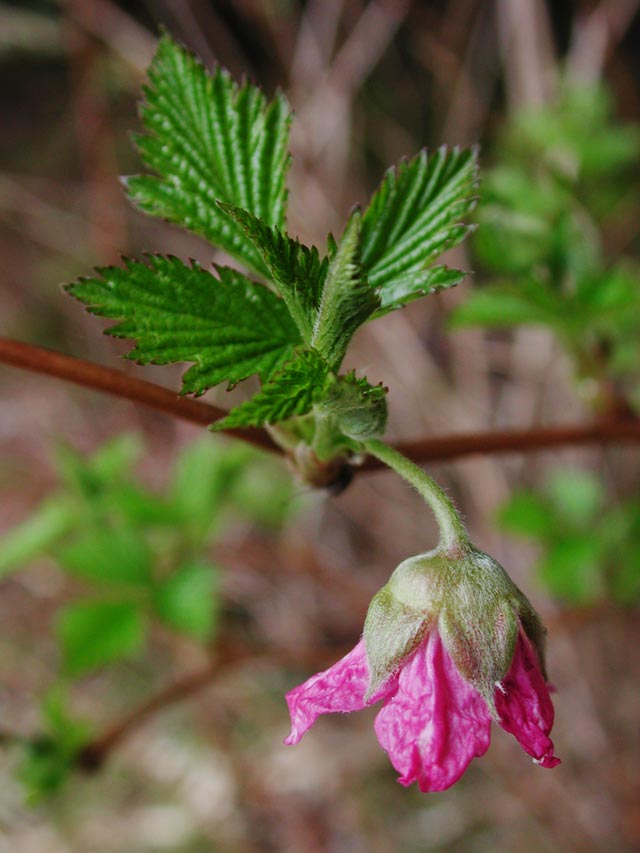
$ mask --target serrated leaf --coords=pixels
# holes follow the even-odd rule
[[[290,159],[287,150],[291,114],[285,98],[279,93],[269,105],[259,89],[249,83],[238,86],[224,69],[217,67],[209,74],[198,60],[165,35],[160,41],[150,69],[141,113],[145,134],[137,137],[136,142],[145,165],[158,176],[142,175],[129,178],[126,183],[129,196],[145,211],[185,227],[222,248],[262,275],[267,272],[260,255],[239,226],[222,212],[215,201],[222,200],[247,209],[270,225],[283,227],[287,197],[285,178]]]
[[[325,278],[322,292],[314,321],[311,345],[323,355],[332,370],[338,370],[353,334],[380,306],[380,297],[370,285],[360,259],[361,212],[356,209],[350,216],[339,245],[335,250]]]
[[[153,601],[155,611],[162,621],[173,629],[202,641],[210,638],[214,628],[217,614],[218,602],[215,593],[217,582],[217,571],[212,565],[194,563],[180,567],[155,590]]]
[[[395,280],[406,278],[409,274],[424,270],[444,251],[460,243],[471,229],[460,221],[472,209],[477,181],[476,153],[472,150],[442,147],[429,156],[423,149],[412,161],[404,161],[387,172],[380,187],[374,195],[362,221],[362,261],[372,286],[380,289],[385,305],[384,292]],[[395,299],[393,307],[405,304]]]
[[[410,273],[398,279],[394,279],[381,288],[379,292],[381,303],[380,308],[373,314],[374,318],[382,316],[430,293],[435,292],[455,286],[464,280],[466,273],[462,271],[442,265],[439,265],[428,269]]]
[[[294,416],[306,414],[322,394],[329,369],[325,360],[314,350],[304,350],[256,394],[244,403],[231,410],[228,416],[212,425],[214,430],[226,429],[244,426],[261,426],[266,423],[275,424]]]
[[[62,649],[65,669],[72,675],[77,676],[93,669],[131,656],[140,650],[144,639],[145,627],[141,612],[135,604],[126,602],[113,602],[91,601],[68,606],[58,613],[57,630]]]
[[[126,260],[124,268],[110,267],[98,269],[99,278],[84,278],[66,288],[95,315],[123,319],[121,323],[107,330],[107,334],[136,340],[136,346],[127,356],[143,364],[152,363],[195,362],[183,377],[182,393],[200,394],[211,387],[225,381],[231,386],[256,373],[265,381],[289,359],[301,339],[283,301],[262,285],[252,282],[236,271],[226,267],[217,267],[218,279],[194,262],[189,267],[177,258],[154,255],[146,257],[146,263]]]
[[[221,203],[218,205],[240,226],[256,248],[268,269],[270,275],[306,343],[310,341],[316,312],[327,270],[328,264],[327,259],[321,259],[316,246],[308,247],[281,231],[278,227],[271,227],[249,211],[233,205]]]

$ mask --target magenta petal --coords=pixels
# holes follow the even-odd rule
[[[554,717],[554,710],[541,669],[537,653],[523,630],[520,630],[510,670],[495,693],[496,706],[502,728],[515,736],[522,747],[538,763],[547,768],[554,767],[561,762],[554,754],[553,742],[548,736],[552,728]]]
[[[490,714],[484,699],[459,673],[437,633],[432,631],[425,639],[400,671],[397,691],[388,699],[376,718],[375,729],[379,742],[388,753],[393,766],[401,773],[399,780],[405,786],[417,781],[421,792],[446,790],[461,777],[471,760],[484,754],[490,743]]]
[[[321,714],[337,712],[349,712],[359,710],[377,701],[394,689],[397,678],[393,677],[376,694],[366,701],[364,697],[368,686],[369,676],[364,640],[362,638],[357,645],[344,657],[327,670],[316,674],[306,681],[286,694],[292,725],[291,731],[284,743],[288,745],[296,744]]]

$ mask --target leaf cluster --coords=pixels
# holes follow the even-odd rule
[[[147,172],[126,179],[125,186],[132,201],[148,213],[189,229],[237,260],[248,274],[218,264],[210,271],[174,258],[152,254],[142,261],[125,260],[123,267],[107,267],[68,286],[67,290],[94,314],[120,321],[107,332],[136,342],[128,356],[143,364],[192,363],[183,380],[182,393],[200,394],[223,381],[230,387],[256,374],[263,386],[257,397],[232,411],[224,426],[273,424],[307,414],[320,399],[328,375],[337,375],[352,337],[360,326],[431,292],[458,284],[464,273],[434,263],[440,254],[463,240],[470,228],[462,222],[473,205],[477,177],[475,151],[442,148],[428,156],[425,151],[389,170],[364,212],[355,207],[338,242],[329,234],[325,255],[286,233],[289,108],[281,92],[270,101],[250,82],[237,83],[219,66],[210,72],[167,35],[162,36],[148,74],[141,111],[143,131],[134,138]]]
[[[540,493],[527,490],[517,491],[499,511],[498,522],[505,531],[535,540],[541,551],[536,570],[541,583],[555,597],[569,604],[582,604],[605,600],[631,605],[640,600],[640,502],[636,499],[620,503],[614,507],[607,506],[604,485],[595,475],[573,469],[557,470],[549,477]]]
[[[167,486],[160,492],[147,488],[133,472],[143,447],[135,435],[125,434],[110,440],[87,458],[63,444],[56,453],[60,487],[37,507],[27,521],[5,534],[0,541],[0,576],[16,571],[45,555],[73,580],[78,597],[58,609],[54,622],[60,657],[59,677],[41,703],[42,730],[36,737],[24,740],[17,772],[30,801],[35,802],[59,789],[76,765],[76,756],[91,736],[91,726],[71,713],[69,688],[73,681],[104,667],[143,655],[152,625],[157,625],[198,642],[209,644],[214,642],[221,611],[219,584],[222,569],[209,558],[212,545],[230,526],[240,522],[256,525],[268,531],[280,528],[292,510],[292,486],[281,465],[246,446],[210,437],[185,448],[177,458]]]
[[[547,326],[555,332],[574,359],[579,377],[599,380],[608,375],[629,384],[640,365],[640,333],[636,318],[640,313],[640,264],[637,258],[610,252],[606,247],[620,243],[618,232],[633,215],[634,168],[638,163],[640,128],[615,121],[607,95],[602,89],[566,88],[556,104],[515,115],[499,147],[496,166],[486,174],[477,218],[481,226],[474,242],[475,253],[491,278],[488,284],[475,290],[450,318],[454,328],[477,325],[503,327],[531,324]]]
[[[218,592],[219,568],[208,558],[212,542],[236,519],[241,518],[270,529],[282,525],[291,506],[291,486],[278,464],[245,446],[221,447],[221,443],[212,439],[187,447],[178,457],[170,483],[162,494],[149,490],[131,472],[141,448],[136,438],[125,434],[103,445],[88,459],[63,445],[58,452],[58,466],[62,482],[60,489],[42,503],[25,523],[6,534],[0,543],[0,575],[15,570],[44,554],[87,589],[88,596],[63,607],[55,617],[64,674],[74,678],[107,664],[141,653],[152,620],[203,643],[214,638],[220,605]]]

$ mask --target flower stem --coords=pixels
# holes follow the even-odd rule
[[[456,551],[468,542],[468,534],[458,511],[439,485],[418,466],[394,448],[377,439],[370,439],[363,442],[367,451],[380,460],[415,488],[432,509],[440,530],[440,548],[447,551]]]

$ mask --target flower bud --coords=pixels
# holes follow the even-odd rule
[[[328,387],[323,398],[318,405],[319,410],[324,414],[333,416],[341,432],[352,440],[361,441],[384,433],[387,419],[386,389],[381,385],[371,386],[366,380],[357,378],[353,372],[337,378]]]
[[[380,701],[384,703],[375,720],[376,736],[400,774],[399,782],[406,785],[416,781],[422,791],[445,790],[459,778],[473,758],[483,755],[489,745],[491,718],[513,735],[535,762],[550,769],[559,763],[549,736],[553,721],[553,708],[545,681],[543,654],[544,628],[530,603],[495,560],[466,543],[456,551],[438,549],[403,561],[371,602],[361,640],[342,660],[286,694],[293,726],[286,743],[296,743],[322,713],[354,711]]]
[[[493,716],[497,719],[494,697],[495,689],[507,673],[513,658],[516,639],[521,625],[536,649],[542,666],[544,657],[543,641],[544,629],[533,607],[500,565],[494,559],[468,544],[458,554],[442,553],[439,549],[404,560],[392,574],[388,583],[373,598],[365,621],[364,636],[370,673],[369,695],[373,695],[419,643],[426,630],[437,630],[458,671],[484,698]]]

